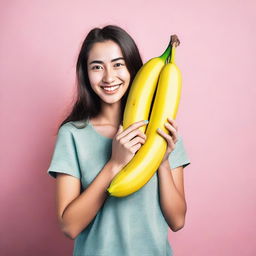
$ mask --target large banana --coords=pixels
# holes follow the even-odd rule
[[[165,51],[161,56],[153,58],[146,62],[140,69],[137,73],[134,79],[130,89],[125,108],[123,118],[123,128],[125,129],[129,126],[135,122],[143,120],[148,120],[151,104],[157,85],[158,79],[159,79],[159,75],[164,65],[166,60],[170,54],[170,43]],[[146,126],[143,126],[139,128],[144,134]]]
[[[175,47],[172,47],[171,54],[171,62],[165,65],[160,73],[156,94],[146,133],[147,138],[146,141],[134,156],[132,160],[115,176],[107,190],[110,196],[123,197],[129,195],[135,192],[147,183],[157,170],[163,158],[166,151],[167,143],[165,139],[161,135],[157,133],[157,127],[168,133],[168,131],[164,125],[168,117],[175,119],[177,113],[180,100],[182,83],[181,78],[181,73],[180,71],[174,62],[175,51]],[[145,96],[138,93],[137,98],[142,98]]]

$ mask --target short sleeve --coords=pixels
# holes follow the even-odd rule
[[[182,137],[180,136],[179,136],[177,141],[175,145],[175,149],[169,154],[168,159],[171,169],[178,168],[176,167],[183,166],[184,168],[191,163],[189,159],[188,155],[185,149]]]
[[[80,179],[81,177],[81,173],[79,165],[78,160],[75,144],[73,136],[70,130],[68,130],[66,126],[63,126],[59,129],[56,141],[55,146],[50,165],[47,171],[47,172],[51,177],[56,178],[56,173],[63,173],[68,174]]]

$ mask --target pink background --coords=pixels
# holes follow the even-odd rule
[[[121,26],[135,39],[144,62],[153,57],[160,55],[167,45],[170,35],[176,33],[182,42],[177,49],[176,62],[183,74],[183,88],[177,123],[192,164],[185,169],[185,188],[188,207],[185,227],[177,232],[169,231],[169,238],[176,256],[228,256],[242,256],[256,255],[255,239],[256,235],[256,211],[255,189],[256,173],[254,165],[256,140],[255,131],[255,100],[256,92],[255,75],[256,39],[253,27],[256,23],[255,16],[255,1],[222,0],[209,2],[201,0],[185,1],[101,1],[19,1],[1,1],[0,26],[1,32],[0,54],[1,70],[0,83],[1,153],[1,176],[0,247],[1,255],[38,256],[72,255],[73,241],[65,237],[58,228],[55,210],[55,181],[46,174],[55,144],[55,132],[70,106],[74,95],[75,65],[79,48],[84,37],[93,27],[113,24]]]

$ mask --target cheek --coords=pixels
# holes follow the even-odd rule
[[[130,75],[128,70],[122,69],[124,70],[119,70],[118,72],[118,76],[123,79],[126,80],[130,81]]]
[[[97,72],[94,73],[88,72],[88,77],[91,84],[92,85],[96,84],[101,80],[101,76],[100,73],[95,73]]]

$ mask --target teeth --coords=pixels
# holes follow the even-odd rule
[[[116,86],[110,87],[103,87],[103,89],[109,91],[113,91],[120,87],[121,84]]]

